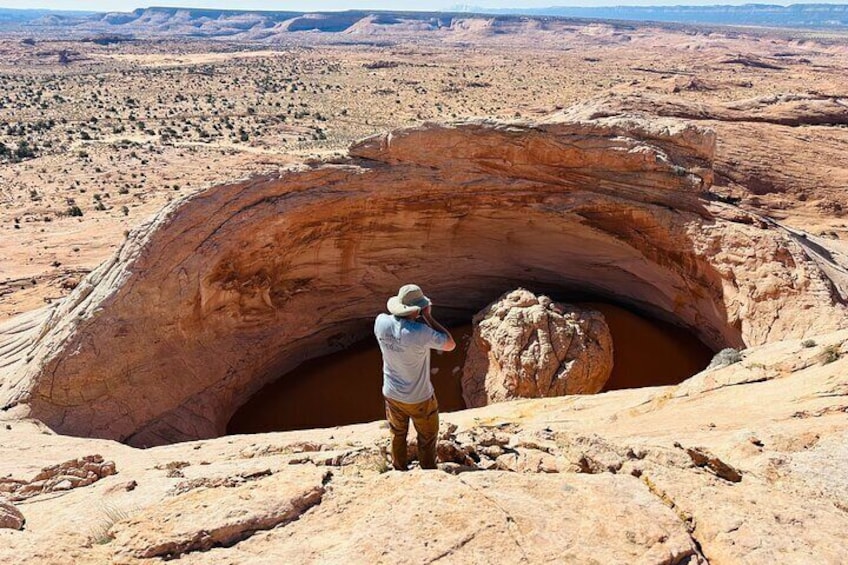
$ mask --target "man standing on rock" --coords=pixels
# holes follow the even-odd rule
[[[392,459],[394,470],[407,470],[407,435],[410,417],[417,432],[418,458],[422,469],[436,469],[436,444],[439,426],[438,405],[430,378],[430,349],[452,351],[457,346],[450,332],[432,317],[431,302],[417,285],[409,284],[401,287],[397,295],[390,298],[386,304],[391,315],[383,313],[377,316],[374,329],[383,357],[383,394],[385,399],[386,413],[392,435]]]

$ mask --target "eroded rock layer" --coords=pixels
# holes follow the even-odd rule
[[[819,265],[824,260],[805,238],[796,237],[774,223],[709,198],[715,140],[713,132],[672,118],[605,117],[596,119],[507,124],[478,122],[411,128],[372,138],[352,147],[348,158],[332,163],[314,163],[279,174],[216,187],[175,203],[131,234],[114,258],[97,269],[57,308],[4,325],[1,402],[8,416],[32,415],[62,433],[118,439],[139,446],[221,435],[232,412],[262,386],[307,358],[329,353],[369,334],[372,319],[399,285],[412,280],[424,285],[446,319],[465,319],[504,291],[520,285],[540,291],[574,292],[618,303],[688,328],[713,349],[809,335],[845,327],[847,315],[838,290]]]
[[[578,394],[594,394],[601,390],[611,375],[613,367],[613,345],[612,336],[602,313],[594,310],[556,303],[544,295],[537,296],[524,289],[517,289],[506,294],[479,312],[473,319],[474,329],[462,375],[463,398],[467,407],[477,407],[516,398],[537,398]]]

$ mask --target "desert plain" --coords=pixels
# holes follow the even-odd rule
[[[484,20],[469,20],[468,29],[426,33],[391,31],[360,36],[301,32],[283,44],[170,38],[99,45],[91,41],[39,40],[31,46],[26,37],[2,38],[0,64],[4,92],[0,104],[0,141],[3,145],[0,275],[0,316],[9,317],[62,297],[84,276],[117,248],[127,230],[147,219],[165,203],[215,184],[274,171],[302,159],[340,155],[352,141],[386,130],[427,122],[483,118],[506,120],[537,117],[598,96],[628,96],[655,97],[692,104],[733,104],[756,98],[790,94],[843,95],[848,45],[840,34],[779,30],[676,29],[642,24],[574,24],[546,32],[525,26],[494,36]],[[705,119],[718,133],[716,190],[741,199],[743,204],[817,233],[841,234],[846,178],[845,124],[758,123],[756,132],[745,121]],[[16,158],[23,141],[25,158]]]
[[[176,558],[192,563],[411,562],[841,563],[848,554],[847,338],[848,224],[848,33],[569,20],[543,23],[530,19],[504,26],[483,17],[468,17],[436,31],[364,21],[341,32],[295,31],[263,38],[194,38],[164,33],[126,40],[15,31],[0,37],[0,421],[0,526],[0,558],[9,563],[134,563]],[[394,279],[372,271],[368,258],[390,258],[393,278],[429,272],[402,262],[387,243],[400,228],[439,247],[455,244],[459,283],[432,275],[452,313],[464,310],[462,291],[483,305],[490,285],[475,262],[501,257],[487,244],[456,243],[495,233],[502,224],[515,248],[541,266],[526,276],[543,280],[571,258],[592,277],[608,271],[611,284],[593,287],[650,307],[652,291],[636,280],[657,283],[656,311],[690,329],[715,352],[727,345],[741,352],[677,385],[505,403],[444,415],[439,453],[443,472],[389,472],[386,460],[387,429],[379,422],[318,430],[218,437],[236,405],[277,374],[311,356],[353,342],[328,328],[352,320],[359,334],[368,291]],[[601,266],[554,249],[561,242],[596,243]],[[328,313],[310,295],[343,296],[349,305]],[[158,339],[186,345],[183,367]],[[173,370],[199,375],[205,361],[210,371],[195,388]],[[405,243],[409,258],[433,260],[425,246]],[[260,354],[257,335],[286,355]],[[568,222],[565,209],[578,210],[585,233]],[[322,320],[313,334],[306,325],[307,312]],[[462,217],[483,218],[462,232]],[[506,281],[522,281],[504,266]]]

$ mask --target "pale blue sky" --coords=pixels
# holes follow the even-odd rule
[[[497,8],[506,7],[515,8],[566,6],[639,5],[687,5],[760,3],[787,5],[805,3],[846,3],[848,0],[773,1],[765,0],[561,0],[435,0],[427,1],[405,0],[292,0],[285,2],[276,2],[265,0],[191,0],[157,1],[142,3],[125,0],[0,0],[0,8],[41,8],[62,10],[115,11],[130,11],[138,7],[146,7],[150,5],[231,9],[281,10],[304,11],[362,9],[393,10],[414,10],[423,11],[446,10],[458,5],[467,5]]]

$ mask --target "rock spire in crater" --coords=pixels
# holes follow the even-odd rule
[[[613,367],[613,343],[611,333],[602,313],[586,308],[556,303],[544,295],[537,296],[525,289],[518,289],[505,294],[477,314],[473,319],[474,330],[462,376],[463,396],[467,407],[477,407],[514,398],[536,398],[580,394],[593,394],[599,392],[610,377]]]

